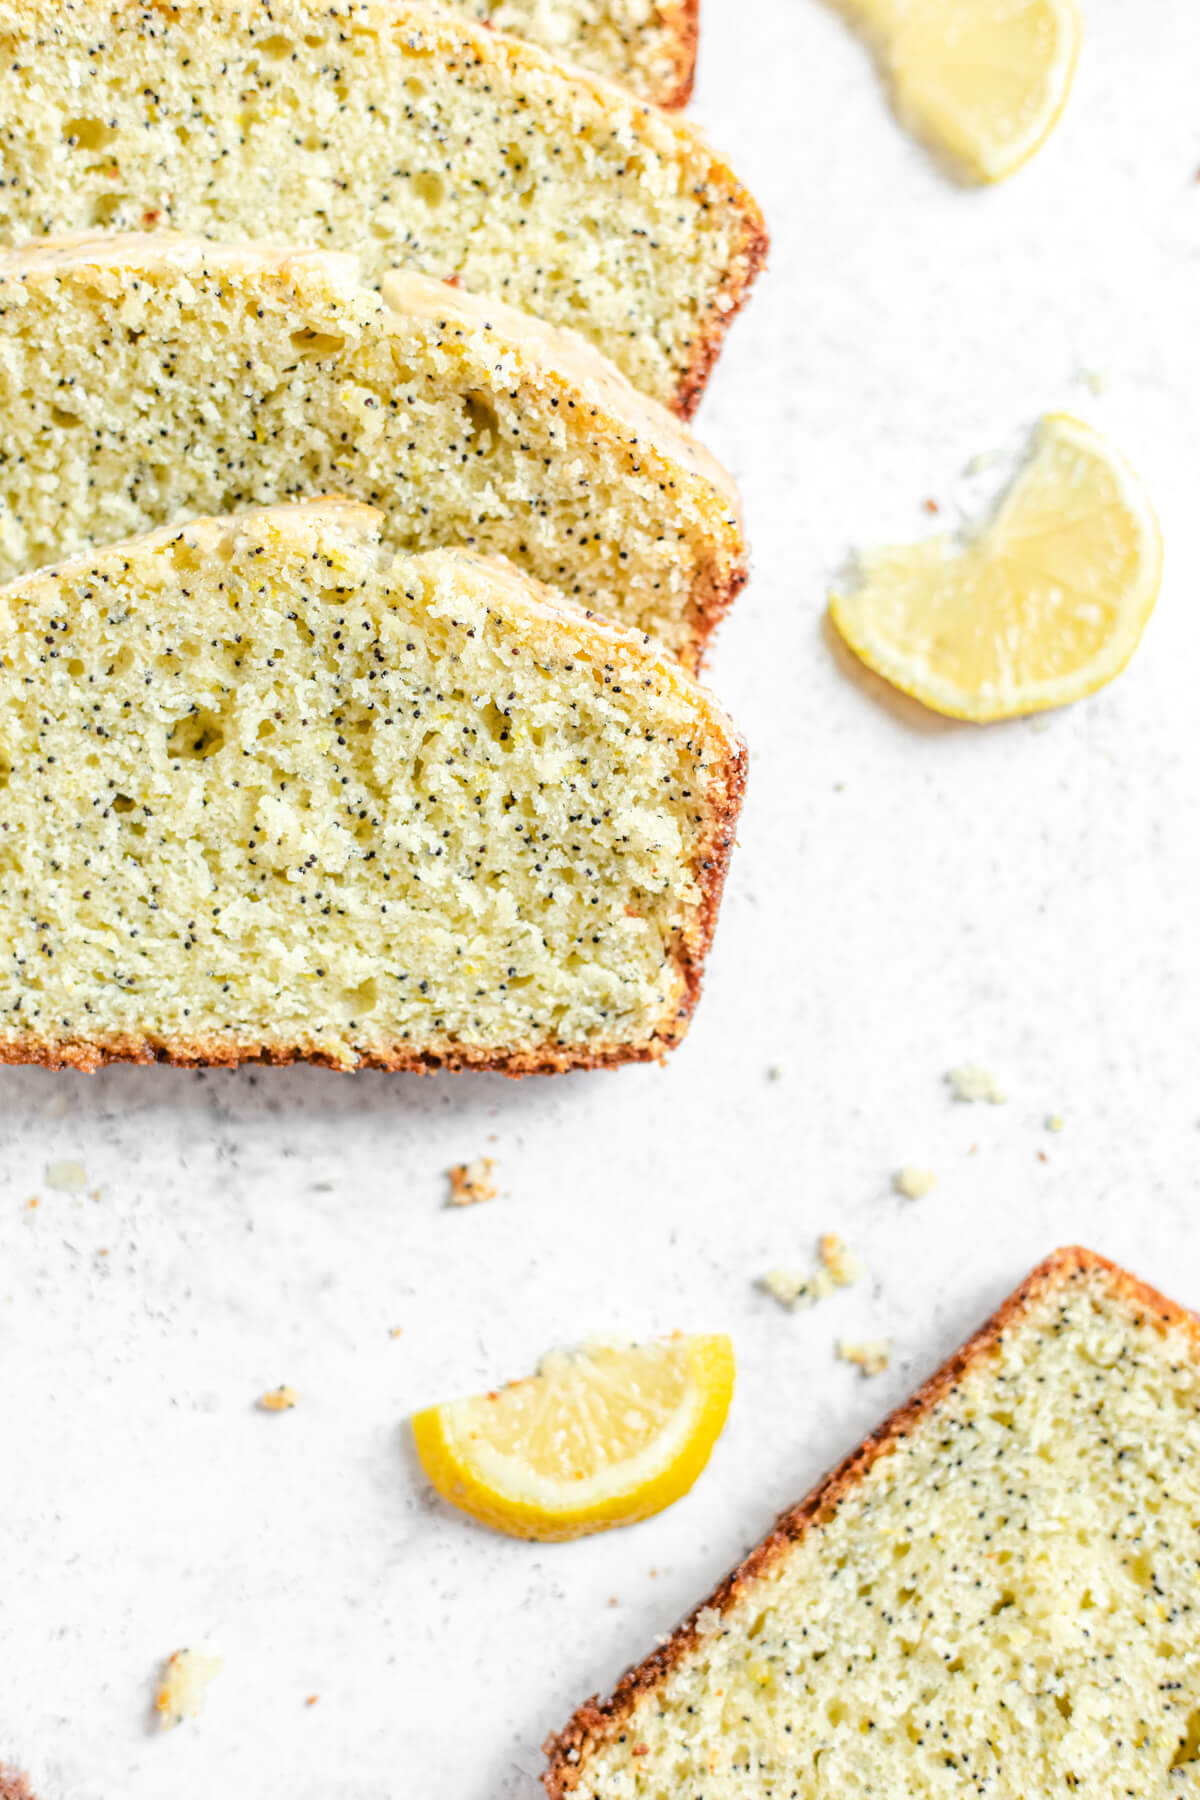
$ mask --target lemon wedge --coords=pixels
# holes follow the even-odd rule
[[[1061,706],[1094,691],[1115,677],[1130,658],[1156,602],[1163,550],[1155,515],[1135,475],[1109,445],[1084,423],[1059,413],[1042,420],[1029,457],[989,522],[962,546],[943,536],[861,558],[861,581],[851,592],[831,596],[830,613],[837,630],[863,663],[936,712],[980,723]]]
[[[734,1381],[734,1355],[727,1336],[678,1336],[639,1346],[596,1345],[572,1352],[554,1351],[543,1360],[538,1374],[494,1392],[435,1406],[413,1416],[412,1424],[419,1456],[431,1483],[443,1497],[484,1524],[512,1536],[547,1541],[570,1539],[655,1515],[689,1490],[706,1464],[726,1418]]]
[[[874,48],[892,90],[894,106],[903,123],[975,181],[995,182],[1014,172],[1041,146],[1060,116],[1070,90],[1082,33],[1076,0],[840,0],[845,11]]]

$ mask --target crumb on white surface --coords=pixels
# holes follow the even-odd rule
[[[276,1413],[293,1409],[298,1403],[299,1395],[295,1389],[285,1384],[273,1390],[269,1390],[260,1395],[256,1403],[258,1409],[267,1412]]]
[[[836,1285],[828,1271],[822,1268],[806,1273],[777,1267],[760,1277],[759,1286],[782,1306],[792,1308],[811,1305],[833,1293]]]
[[[480,1157],[470,1162],[454,1166],[447,1172],[450,1188],[447,1205],[461,1207],[495,1199],[497,1189],[489,1179],[495,1160],[489,1157]]]
[[[862,1340],[842,1340],[837,1342],[837,1354],[843,1360],[856,1366],[864,1377],[878,1375],[888,1368],[890,1361],[890,1341],[886,1339]]]
[[[851,1286],[862,1280],[866,1273],[865,1264],[836,1233],[826,1232],[819,1239],[819,1253],[822,1265],[837,1286]]]
[[[936,1175],[931,1170],[911,1165],[906,1165],[893,1172],[892,1183],[894,1190],[903,1197],[912,1200],[923,1198],[931,1192],[936,1184]]]
[[[185,1719],[197,1717],[205,1704],[208,1687],[223,1666],[222,1660],[191,1649],[175,1651],[167,1660],[154,1701],[155,1710],[164,1729],[179,1726]]]
[[[1058,1133],[1063,1130],[1065,1121],[1062,1115],[1058,1113],[1052,1113],[1046,1117],[1046,1128],[1052,1132]]]
[[[782,1078],[783,1070],[780,1065],[775,1064],[768,1067],[766,1071],[766,1077],[769,1082],[777,1082]]]
[[[76,1160],[61,1160],[46,1165],[44,1178],[47,1185],[57,1191],[72,1193],[83,1191],[86,1187],[88,1178],[83,1164]]]
[[[983,1066],[972,1063],[966,1063],[950,1070],[945,1077],[956,1100],[968,1103],[1004,1104],[1008,1098],[1007,1093],[995,1075]]]
[[[852,1285],[863,1278],[865,1271],[863,1263],[836,1233],[823,1233],[818,1244],[819,1265],[807,1273],[777,1267],[760,1277],[759,1286],[781,1305],[791,1308],[811,1305],[830,1296],[840,1287]]]

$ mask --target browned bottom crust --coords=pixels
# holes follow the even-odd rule
[[[700,1613],[725,1612],[739,1599],[745,1586],[766,1571],[814,1526],[830,1520],[844,1497],[861,1482],[875,1461],[906,1436],[995,1344],[1010,1324],[1047,1292],[1098,1272],[1105,1274],[1113,1291],[1144,1316],[1152,1316],[1166,1326],[1183,1326],[1190,1334],[1196,1359],[1200,1363],[1200,1320],[1118,1266],[1087,1249],[1076,1246],[1057,1250],[1041,1263],[974,1334],[919,1389],[813,1489],[803,1501],[779,1517],[772,1531],[655,1652],[627,1672],[607,1701],[594,1697],[582,1705],[564,1730],[547,1738],[543,1748],[551,1764],[541,1779],[550,1800],[567,1800],[580,1783],[582,1757],[620,1732],[639,1697],[661,1684],[698,1640]]]
[[[0,1765],[0,1800],[36,1800],[28,1783],[27,1778],[19,1771]]]
[[[378,1070],[420,1074],[469,1071],[499,1073],[510,1077],[616,1067],[631,1062],[662,1061],[685,1035],[702,988],[704,965],[712,940],[745,789],[748,753],[739,741],[737,755],[728,764],[715,806],[713,828],[702,849],[696,876],[703,895],[693,939],[676,947],[684,990],[673,1017],[660,1023],[648,1039],[640,1043],[600,1045],[547,1045],[529,1049],[491,1050],[450,1042],[421,1048],[398,1042],[383,1048],[360,1050],[354,1070],[321,1048],[221,1038],[167,1039],[152,1033],[78,1036],[56,1039],[36,1037],[0,1044],[0,1065],[28,1065],[90,1072],[112,1063],[163,1064],[187,1067],[234,1067],[250,1063],[285,1065],[301,1062],[347,1072]]]

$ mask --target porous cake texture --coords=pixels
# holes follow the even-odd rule
[[[624,85],[640,98],[668,108],[683,106],[691,96],[695,67],[699,19],[699,0],[495,0],[447,0],[476,20],[533,42],[550,53]]]
[[[221,1062],[307,1058],[343,1068],[495,1067],[514,1074],[657,1057],[682,1035],[698,989],[743,786],[744,752],[726,717],[673,660],[648,650],[642,638],[588,618],[501,562],[454,550],[407,556],[384,545],[379,514],[347,501],[325,500],[166,529],[0,587],[0,1061],[91,1067],[106,1060]]]
[[[101,227],[140,230],[168,226],[218,239],[263,238],[359,253],[372,283],[401,263],[582,332],[644,390],[685,415],[693,409],[726,327],[765,256],[766,237],[759,209],[693,127],[510,36],[413,0],[162,0],[0,0],[0,243]]]
[[[1078,1793],[1092,1800],[1161,1800],[1194,1793],[1200,1776],[1200,1333],[1195,1319],[1101,1258],[1077,1248],[1053,1254],[949,1363],[802,1503],[665,1645],[626,1677],[608,1703],[588,1703],[549,1749],[548,1795],[562,1800],[819,1800],[854,1795],[889,1800],[1021,1800]]]
[[[173,521],[335,489],[383,508],[390,543],[407,550],[461,546],[502,554],[585,605],[653,636],[695,668],[711,630],[745,580],[746,551],[732,480],[674,417],[639,393],[583,340],[426,277],[403,272],[385,278],[383,293],[361,285],[353,258],[323,252],[222,245],[174,234],[99,234],[44,240],[0,254],[0,578]]]

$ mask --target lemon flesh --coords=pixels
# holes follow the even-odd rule
[[[961,173],[975,181],[994,182],[1014,172],[1040,147],[1059,117],[1068,96],[1079,49],[1081,26],[1076,0],[843,0],[844,8],[874,46],[892,89],[895,110],[908,128],[953,161]]]
[[[734,1382],[734,1352],[727,1336],[680,1336],[641,1346],[600,1345],[546,1356],[538,1374],[492,1393],[435,1406],[413,1416],[416,1446],[428,1478],[443,1497],[482,1522],[509,1535],[546,1541],[572,1538],[653,1515],[687,1492],[703,1469],[725,1421]]]
[[[853,591],[830,598],[831,618],[845,641],[869,667],[935,711],[980,723],[1059,706],[1093,692],[1119,672],[1132,654],[1156,601],[1161,577],[1161,541],[1153,511],[1133,472],[1091,428],[1063,414],[1043,419],[1030,456],[989,523],[962,547],[946,536],[875,553],[861,560],[862,580]]]

